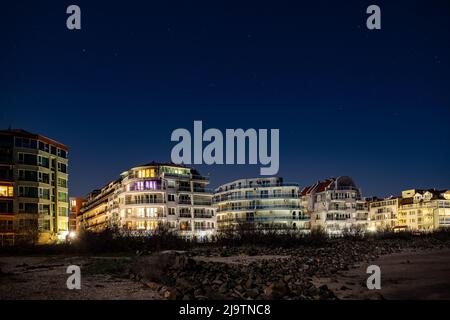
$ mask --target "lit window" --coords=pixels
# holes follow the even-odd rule
[[[143,169],[138,171],[138,178],[148,178],[155,177],[155,169]]]
[[[13,187],[11,186],[0,186],[0,197],[12,197],[13,195]]]

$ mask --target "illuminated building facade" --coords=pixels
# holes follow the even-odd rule
[[[450,226],[450,190],[443,190],[429,189],[425,190],[413,189],[403,191],[401,197],[391,197],[370,203],[369,206],[370,230],[375,231],[387,230],[398,231],[404,230],[426,232]]]
[[[260,229],[277,228],[281,230],[292,230],[305,231],[310,229],[309,216],[305,214],[303,209],[300,205],[299,196],[299,188],[297,184],[288,183],[284,183],[282,178],[278,177],[265,178],[243,179],[234,181],[223,185],[217,188],[214,195],[214,202],[217,208],[217,224],[219,232],[231,229],[239,225],[246,224],[250,224]]]
[[[379,199],[372,201],[368,203],[369,211],[369,231],[388,231],[395,230],[398,225],[398,214],[401,197],[391,197],[393,196],[383,199]]]
[[[156,230],[162,225],[170,230],[183,237],[188,238],[196,237],[202,239],[211,237],[214,233],[216,220],[214,207],[212,205],[212,194],[206,187],[209,183],[209,179],[201,175],[194,169],[169,163],[149,163],[151,164],[136,167],[122,173],[119,179],[110,183],[101,189],[93,191],[88,195],[82,208],[79,220],[80,228],[95,231],[99,231],[109,227],[144,234],[150,234]]]
[[[401,230],[430,231],[450,226],[450,190],[440,190],[432,189],[426,190],[410,189],[402,192],[402,198],[400,204],[398,216],[398,223],[397,227]]]
[[[351,231],[357,229],[366,229],[368,221],[368,209],[365,200],[362,198],[361,193],[352,179],[347,176],[343,176],[336,178],[330,178],[316,183],[310,186],[303,188],[300,195],[302,205],[306,208],[307,212],[311,217],[311,228],[321,228],[330,234],[338,235],[342,234],[345,230]]]
[[[0,130],[0,244],[6,245],[13,244],[19,239],[27,239],[34,242],[45,243],[65,239],[68,232],[68,147],[47,137],[19,130]]]

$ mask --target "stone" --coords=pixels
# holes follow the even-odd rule
[[[281,281],[270,284],[264,291],[265,296],[270,299],[279,299],[286,295],[288,291],[288,289],[285,283]]]
[[[153,290],[159,291],[159,290],[161,287],[161,285],[155,282],[151,281],[147,281],[146,283],[145,281],[145,285],[149,288]]]
[[[256,289],[247,289],[246,291],[246,295],[253,299],[256,299],[254,298],[258,297],[259,293],[258,289],[254,288]]]

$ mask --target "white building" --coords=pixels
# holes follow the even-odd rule
[[[173,164],[151,163],[146,165],[135,167],[122,173],[120,179],[112,182],[100,190],[93,191],[87,198],[83,206],[79,220],[80,227],[89,230],[101,230],[107,227],[115,227],[121,230],[125,230],[141,234],[149,234],[156,230],[163,225],[183,237],[188,238],[196,237],[202,239],[211,237],[214,233],[216,220],[214,207],[212,205],[212,192],[205,188],[209,182],[208,178],[201,176],[195,169]]]
[[[372,201],[368,203],[369,207],[369,231],[391,231],[396,229],[398,225],[398,215],[401,197],[391,197],[393,196],[383,199],[379,199]]]
[[[297,184],[288,183],[284,183],[282,178],[276,177],[270,178],[241,179],[223,185],[215,189],[214,202],[217,207],[217,224],[219,232],[235,227],[240,224],[250,224],[259,228],[279,228],[285,230],[309,230],[309,216],[305,215],[303,208],[300,206],[299,195],[299,188]]]
[[[336,178],[330,178],[316,183],[310,186],[303,188],[301,192],[301,204],[305,207],[307,212],[311,217],[311,228],[321,227],[329,234],[341,235],[344,230],[364,229],[367,228],[368,218],[368,212],[365,201],[361,196],[361,192],[356,186],[353,180],[347,176],[343,176]]]

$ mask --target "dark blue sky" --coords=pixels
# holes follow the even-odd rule
[[[450,4],[448,0],[420,1],[320,1],[203,1],[103,1],[12,1],[1,5],[0,100],[0,128],[11,126],[43,134],[67,144],[70,149],[70,183],[72,195],[83,195],[113,179],[131,166],[149,162],[170,160],[170,133],[177,128],[192,128],[194,120],[203,120],[204,128],[280,128],[280,175],[303,186],[330,176],[351,175],[366,196],[397,194],[404,188],[450,187],[450,126]],[[236,178],[258,176],[260,166],[199,166],[202,173],[211,173],[212,187]],[[82,11],[82,31],[69,31],[66,27],[66,6],[78,4]],[[378,3],[382,12],[382,31],[369,31],[366,27],[366,7]]]

